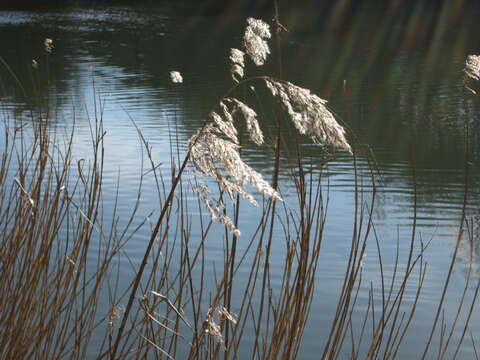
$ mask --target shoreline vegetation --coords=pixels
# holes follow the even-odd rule
[[[116,201],[111,214],[103,211],[104,139],[102,99],[97,100],[90,126],[91,154],[89,161],[73,159],[73,132],[64,140],[49,130],[49,111],[31,111],[31,124],[18,125],[7,116],[3,120],[4,143],[0,171],[0,320],[0,359],[59,358],[97,358],[102,359],[153,358],[167,359],[302,358],[302,338],[309,321],[311,305],[314,298],[325,227],[328,221],[329,190],[320,171],[314,171],[298,150],[291,158],[297,167],[290,174],[297,201],[285,205],[278,180],[282,147],[280,128],[289,120],[300,135],[310,136],[325,153],[326,165],[338,147],[351,154],[354,166],[362,149],[345,126],[339,123],[325,101],[310,91],[281,79],[281,56],[278,60],[278,78],[266,76],[248,78],[248,66],[261,66],[270,53],[269,42],[273,32],[280,54],[278,32],[282,30],[277,15],[274,33],[263,20],[248,18],[241,49],[232,48],[230,56],[233,85],[209,115],[207,123],[190,138],[187,154],[182,158],[179,149],[172,149],[171,167],[166,171],[154,161],[154,150],[133,120],[149,167],[141,176],[138,195],[129,219],[118,220]],[[414,198],[410,241],[405,259],[398,250],[392,273],[386,270],[373,215],[377,191],[377,174],[372,161],[368,194],[356,180],[350,246],[344,276],[330,324],[317,324],[330,329],[318,352],[320,359],[398,358],[415,317],[428,269],[424,256],[430,243],[418,238],[415,173],[412,173]],[[477,359],[476,340],[469,327],[480,286],[471,255],[463,290],[451,324],[442,316],[461,241],[474,242],[472,225],[465,212],[469,190],[469,160],[466,155],[464,201],[455,244],[425,346],[418,350],[418,358],[455,358],[468,341]],[[270,145],[274,147],[274,172],[271,181],[244,163],[240,154],[243,144],[264,144],[261,122],[249,100],[259,90],[270,96],[275,110],[277,135]],[[122,249],[150,219],[136,219],[144,177],[154,177],[160,206],[140,263],[131,263],[134,274],[125,288],[120,287],[119,257],[129,257]],[[380,282],[370,285],[367,307],[358,308],[358,297],[363,284],[362,269],[367,243],[376,247]],[[224,227],[223,256],[213,274],[208,272],[205,262],[206,243],[218,222]],[[272,287],[269,259],[274,241],[285,244],[280,287]],[[240,219],[245,208],[256,205],[263,211],[251,238],[241,238]],[[466,64],[466,88],[475,97],[475,82],[480,81],[478,57],[472,56]],[[192,213],[198,214],[199,239],[192,239]],[[180,86],[184,80],[179,72],[171,71],[172,86]],[[47,38],[44,43],[46,62],[55,45]],[[187,198],[193,196],[197,199],[195,210]],[[244,281],[238,281],[238,272],[247,274]],[[249,244],[239,251],[238,240]],[[184,174],[187,168],[194,174],[190,178]],[[247,183],[256,193],[246,192]]]

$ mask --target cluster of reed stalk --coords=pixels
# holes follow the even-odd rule
[[[150,175],[158,186],[159,206],[140,263],[131,262],[133,273],[131,279],[120,278],[119,259],[129,257],[124,252],[125,245],[148,221],[147,217],[134,227],[141,190],[129,218],[118,220],[117,205],[109,214],[103,207],[103,168],[104,154],[103,105],[99,100],[91,125],[92,153],[89,161],[73,157],[73,131],[68,138],[58,138],[50,131],[48,116],[41,112],[32,114],[31,123],[18,126],[5,117],[3,124],[4,138],[0,173],[0,359],[127,358],[193,359],[240,358],[271,359],[304,357],[302,342],[318,284],[318,270],[324,236],[330,193],[320,171],[303,159],[299,150],[291,160],[296,164],[289,176],[296,200],[285,204],[279,184],[282,122],[289,118],[299,132],[326,146],[339,147],[352,154],[354,166],[358,156],[347,140],[345,129],[337,121],[324,100],[307,90],[277,77],[245,78],[247,66],[244,55],[248,54],[255,65],[263,65],[269,53],[270,27],[261,20],[248,19],[242,50],[233,48],[230,57],[234,86],[210,113],[208,122],[191,137],[188,151],[180,161],[174,158],[168,172],[162,172],[154,161],[154,150],[138,128],[138,134],[150,166],[139,181]],[[376,198],[376,176],[372,165],[368,192],[364,193],[360,182],[355,181],[353,217],[349,223],[352,231],[343,280],[331,324],[313,324],[327,329],[328,337],[319,341],[317,356],[323,359],[393,359],[399,357],[404,339],[411,331],[427,272],[424,253],[428,245],[416,238],[416,196],[412,217],[411,238],[406,259],[397,256],[390,272],[385,271],[380,243],[375,230],[373,215]],[[455,358],[469,333],[469,326],[480,284],[475,277],[470,263],[464,291],[457,306],[453,324],[444,321],[445,298],[461,242],[473,236],[470,223],[463,212],[451,261],[437,306],[431,330],[418,354],[421,358]],[[273,179],[269,181],[242,160],[241,149],[247,138],[257,145],[265,143],[261,123],[254,109],[236,95],[239,90],[253,85],[265,87],[278,102],[277,134],[271,141],[275,151]],[[370,242],[378,251],[379,283],[369,285],[367,309],[357,309],[357,302],[362,286],[362,259]],[[224,227],[223,244],[223,257],[213,275],[206,265],[206,247],[217,221]],[[241,235],[241,211],[251,203],[260,207],[262,216],[249,236]],[[271,263],[272,247],[284,248],[280,286],[273,285]],[[183,80],[179,73],[172,72],[172,80],[179,85]],[[468,194],[468,164],[466,160],[465,202]],[[195,193],[199,202],[192,204],[187,197]],[[245,191],[246,184],[257,190],[257,195]],[[198,235],[191,229],[194,222],[199,224]],[[188,168],[194,169],[194,177],[186,176]],[[211,190],[211,178],[219,190]],[[238,240],[247,243],[239,251]],[[475,281],[473,294],[468,291]]]

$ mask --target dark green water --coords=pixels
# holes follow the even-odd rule
[[[284,21],[290,32],[284,35],[283,56],[285,78],[307,88],[329,101],[330,107],[354,132],[360,143],[369,146],[378,166],[378,196],[374,211],[374,222],[383,253],[386,275],[391,274],[398,239],[402,256],[407,252],[413,218],[414,182],[417,190],[417,235],[425,241],[434,236],[426,257],[429,268],[416,318],[401,350],[401,358],[414,358],[425,343],[456,238],[463,205],[466,155],[470,161],[469,198],[466,211],[476,227],[479,194],[480,114],[479,101],[464,95],[462,69],[467,54],[480,53],[480,40],[474,30],[475,12],[429,13],[427,8],[406,16],[399,10],[378,14],[370,9],[353,14],[349,24],[336,26],[334,16],[322,25],[310,20],[306,27],[301,13],[291,13]],[[2,104],[17,121],[28,118],[32,76],[46,77],[46,64],[43,55],[43,38],[53,38],[55,49],[49,59],[49,80],[40,91],[49,94],[50,111],[55,115],[51,127],[61,134],[72,127],[72,113],[76,113],[75,157],[80,158],[88,154],[90,137],[88,119],[94,109],[93,100],[97,95],[105,102],[105,206],[113,206],[117,180],[120,173],[120,214],[129,212],[138,189],[142,148],[129,116],[133,118],[153,147],[156,162],[169,164],[171,139],[178,136],[180,147],[184,150],[191,134],[201,126],[208,111],[231,85],[228,60],[229,47],[239,47],[245,16],[206,16],[184,15],[167,9],[145,10],[138,8],[109,8],[57,10],[38,12],[0,12],[0,54],[25,87],[26,98],[3,66],[0,70]],[[312,305],[311,318],[305,334],[303,358],[317,358],[331,319],[351,240],[355,183],[353,158],[340,151],[324,172],[329,185],[330,203],[324,247],[320,262],[317,291]],[[451,323],[466,276],[466,266],[472,249],[475,270],[480,263],[480,246],[464,240],[446,305],[445,322]],[[271,148],[246,146],[243,153],[247,162],[269,178],[273,165]],[[364,260],[364,287],[359,294],[359,308],[366,307],[370,282],[378,280],[378,263],[373,242]],[[134,263],[142,256],[148,233],[146,229],[129,242],[126,249]],[[153,179],[146,179],[140,211],[145,215],[159,206],[148,194],[154,191]],[[272,283],[280,283],[283,244],[277,244],[272,253]],[[260,210],[247,208],[241,219],[240,228],[247,239],[251,225],[256,224]],[[320,148],[300,139],[302,153],[316,165],[322,161]],[[210,266],[223,254],[221,237],[217,243],[209,242],[207,256]],[[285,170],[281,178],[281,187],[287,203],[295,197]],[[368,161],[360,154],[357,166],[368,192]],[[250,75],[275,73],[275,53],[263,69],[249,69]],[[178,86],[171,85],[168,75],[172,69],[183,73],[184,83]],[[478,338],[480,327],[477,311],[468,329]],[[465,340],[461,358],[471,358],[473,353],[469,340]],[[285,131],[284,143],[293,150],[296,137]],[[273,126],[268,111],[261,120],[266,129]],[[40,70],[34,75],[31,69],[32,58],[39,62]],[[406,303],[413,301],[409,292]]]

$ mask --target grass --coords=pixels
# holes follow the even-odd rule
[[[302,357],[302,340],[308,325],[319,277],[318,273],[331,194],[321,171],[315,171],[298,150],[289,156],[295,167],[290,170],[290,185],[295,191],[295,202],[281,202],[282,192],[278,180],[281,169],[280,159],[282,148],[281,129],[286,120],[300,114],[313,121],[292,123],[300,132],[352,151],[355,180],[353,218],[348,222],[352,229],[348,257],[338,298],[326,338],[318,350],[321,359],[398,358],[406,336],[416,330],[412,327],[428,273],[424,255],[429,245],[417,238],[416,186],[407,258],[401,259],[399,243],[392,273],[387,273],[373,216],[377,192],[376,170],[371,166],[369,192],[364,192],[355,166],[362,147],[346,143],[345,132],[318,97],[281,79],[281,60],[277,77],[239,78],[238,67],[233,75],[236,83],[219,103],[215,116],[191,138],[188,151],[183,158],[172,156],[170,170],[163,173],[154,161],[152,148],[137,126],[138,133],[148,165],[139,182],[139,192],[129,219],[117,219],[118,197],[111,213],[103,209],[103,177],[104,153],[103,104],[98,100],[90,129],[92,142],[90,162],[76,161],[72,156],[74,132],[61,140],[50,130],[48,114],[32,112],[30,126],[17,126],[8,119],[3,119],[4,141],[0,171],[0,307],[0,357],[4,359],[55,358],[187,358],[191,359],[244,358],[269,359]],[[469,162],[466,154],[464,203],[453,253],[424,348],[417,349],[420,358],[456,358],[466,339],[480,284],[474,273],[471,255],[464,290],[456,307],[453,324],[447,324],[444,318],[445,304],[461,241],[474,241],[472,225],[465,213],[469,190]],[[265,84],[277,101],[276,135],[271,142],[274,146],[274,170],[271,186],[260,174],[243,163],[240,146],[250,136],[254,141],[261,129],[246,100],[240,101],[238,94],[253,82]],[[147,175],[155,180],[159,202],[159,210],[139,265],[131,260],[132,278],[122,278],[118,258],[129,259],[124,247],[148,222],[147,217],[137,221],[142,184]],[[242,189],[246,181],[264,194],[260,205],[262,214],[249,238],[239,238],[242,210],[253,197]],[[364,254],[370,242],[376,249],[380,272],[378,291],[369,283],[368,306],[358,309],[359,295],[365,285],[362,276]],[[224,227],[223,257],[214,271],[206,266],[206,247],[216,226],[214,216]],[[273,244],[285,244],[280,286],[273,286],[270,263]],[[218,190],[208,189],[202,181],[203,176],[213,176]],[[186,168],[196,169],[195,177],[186,177]],[[193,235],[192,224],[199,224],[198,237]],[[269,38],[257,34],[259,44]],[[469,335],[476,355],[475,338]],[[239,239],[249,245],[240,248]],[[187,200],[194,194],[196,203]]]

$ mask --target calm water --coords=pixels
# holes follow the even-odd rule
[[[417,355],[428,333],[457,234],[464,193],[465,139],[471,142],[467,154],[472,163],[467,213],[474,221],[478,213],[479,185],[477,160],[480,153],[480,109],[477,102],[465,97],[461,71],[467,54],[480,52],[480,40],[471,29],[477,13],[459,14],[431,23],[433,16],[427,11],[407,18],[391,12],[378,17],[366,10],[351,18],[350,26],[335,26],[332,19],[325,27],[301,26],[300,14],[294,13],[284,21],[291,30],[284,42],[285,78],[310,89],[330,102],[330,107],[355,133],[359,142],[370,147],[378,168],[378,195],[374,210],[374,219],[387,274],[392,271],[397,239],[400,245],[401,261],[404,265],[413,219],[413,182],[417,184],[418,219],[417,236],[424,241],[434,237],[427,254],[428,273],[416,319],[401,351],[402,359]],[[104,101],[105,151],[105,203],[107,207],[113,204],[117,180],[120,173],[120,215],[129,213],[142,171],[142,147],[130,118],[134,119],[152,146],[157,163],[169,164],[171,139],[176,138],[184,150],[189,136],[202,125],[205,115],[231,84],[227,61],[229,48],[239,46],[244,23],[244,16],[229,17],[180,15],[170,9],[146,10],[122,7],[35,12],[0,12],[0,55],[18,76],[28,94],[32,93],[31,76],[44,77],[43,38],[53,38],[55,49],[49,60],[49,101],[56,120],[50,127],[59,134],[65,134],[72,126],[72,113],[76,114],[75,157],[79,159],[89,154],[90,144],[89,118],[93,115],[95,95]],[[329,184],[330,200],[326,234],[318,275],[318,285],[305,337],[303,358],[316,358],[330,322],[351,239],[354,197],[354,178],[353,158],[340,151],[325,171],[325,183]],[[3,66],[0,71],[2,101],[17,120],[27,119],[28,102]],[[446,304],[445,321],[451,324],[459,295],[463,288],[471,244],[464,240]],[[244,148],[245,160],[268,178],[272,168],[272,150],[267,146],[259,148],[249,145]],[[359,308],[367,307],[369,282],[378,279],[378,263],[373,242],[364,260],[364,289],[360,292]],[[153,179],[146,177],[140,211],[143,216],[159,208],[156,199],[148,195],[154,190]],[[131,240],[126,249],[134,263],[142,256],[148,235],[147,229]],[[245,206],[240,227],[247,239],[251,225],[257,223],[259,210]],[[283,244],[277,244],[272,255],[272,282],[280,282]],[[317,165],[321,162],[321,150],[304,139],[300,145],[305,158]],[[211,266],[223,251],[221,237],[208,244],[207,261]],[[365,201],[369,202],[368,161],[360,155],[357,165],[366,189]],[[288,204],[295,196],[286,171],[282,176],[281,187]],[[174,87],[167,76],[171,69],[183,73],[184,83]],[[274,61],[270,60],[264,69],[251,69],[249,74],[274,73]],[[477,311],[470,324],[470,330],[478,339],[480,330]],[[475,267],[480,264],[480,245],[473,243]],[[42,71],[32,76],[31,59],[37,59]],[[472,358],[469,338],[463,349],[462,358]],[[267,110],[261,124],[267,129],[272,126]],[[284,145],[293,150],[295,140],[286,135]],[[470,132],[465,131],[465,121],[470,125]]]

